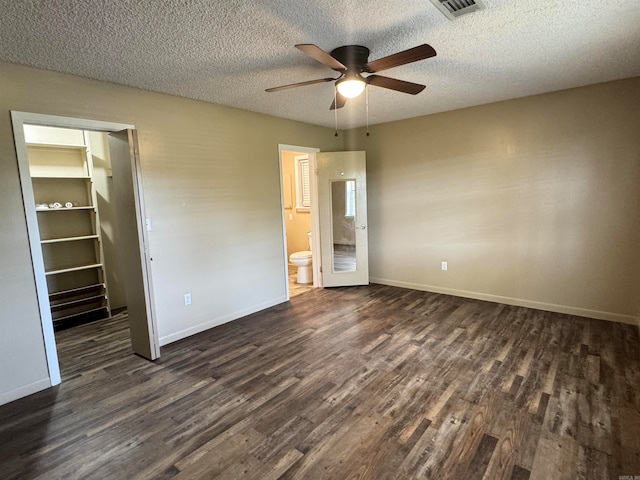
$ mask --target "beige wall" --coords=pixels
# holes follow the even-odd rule
[[[282,161],[283,189],[285,204],[285,220],[287,240],[287,257],[296,252],[308,250],[308,239],[307,234],[311,229],[310,211],[297,211],[295,207],[296,203],[296,184],[294,156],[301,155],[301,153],[286,151],[282,151]]]
[[[367,151],[369,206],[370,265],[372,281],[500,301],[629,322],[636,321],[639,311],[640,257],[640,78],[636,78],[520,99],[374,126],[368,139],[361,129],[346,132],[348,149]],[[448,261],[448,271],[440,271],[440,261]]]
[[[0,273],[0,402],[30,390],[30,386],[39,385],[48,378],[15,151],[9,111],[14,110],[132,124],[138,128],[144,199],[154,228],[150,233],[150,249],[159,335],[163,344],[284,300],[285,286],[279,172],[278,144],[292,144],[329,150],[342,150],[342,137],[334,138],[332,130],[244,111],[0,62],[0,189],[3,199],[0,203]],[[183,306],[183,295],[186,291],[192,293],[193,305]]]

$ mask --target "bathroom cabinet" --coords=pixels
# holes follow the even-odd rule
[[[82,144],[27,143],[30,174],[33,188],[37,219],[52,317],[55,327],[71,321],[76,323],[86,319],[103,318],[110,315],[109,299],[104,269],[103,252],[96,192],[93,180],[93,163],[88,137],[85,133]]]

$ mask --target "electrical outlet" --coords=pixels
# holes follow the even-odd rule
[[[184,305],[186,306],[191,305],[192,301],[191,293],[187,293],[185,294],[184,295]]]
[[[442,261],[441,264],[441,270],[444,271],[448,270],[448,263],[446,261]]]

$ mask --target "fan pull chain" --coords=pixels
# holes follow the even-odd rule
[[[365,92],[366,112],[366,137],[369,137],[369,105],[368,90],[368,86],[365,87]]]
[[[335,128],[335,137],[338,137],[338,131],[337,108],[337,87],[334,87],[334,108]]]

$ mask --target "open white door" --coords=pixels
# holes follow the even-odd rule
[[[132,348],[135,353],[147,359],[154,360],[160,356],[153,306],[147,235],[145,224],[138,153],[137,132],[129,129],[109,134],[109,145],[113,175],[113,182],[119,227],[120,241],[121,245],[134,245],[138,248],[125,249],[122,253],[123,261],[122,267],[125,279],[125,287]]]
[[[316,154],[318,181],[318,196],[323,287],[339,286],[367,285],[369,281],[367,221],[366,168],[365,151],[355,151],[353,152],[329,152]]]

